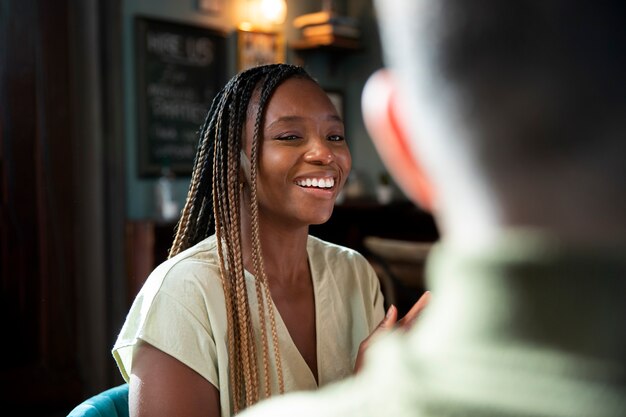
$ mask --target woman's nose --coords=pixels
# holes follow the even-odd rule
[[[329,164],[335,160],[335,155],[326,139],[320,137],[310,141],[310,145],[305,155],[305,160],[310,163],[325,165]]]

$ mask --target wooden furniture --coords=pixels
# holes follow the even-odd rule
[[[308,56],[315,54],[322,54],[328,56],[331,73],[335,72],[337,68],[339,60],[349,54],[362,51],[361,40],[357,38],[353,39],[334,35],[329,35],[324,37],[308,38],[301,38],[290,42],[288,46],[295,52],[295,63],[299,65],[304,66]]]
[[[347,39],[330,35],[327,39],[321,40],[299,39],[292,42],[289,45],[294,51],[324,50],[331,52],[343,52],[343,53],[360,50],[361,48],[358,40]]]
[[[383,293],[385,297],[386,307],[393,303],[398,309],[400,317],[406,313],[419,298],[426,288],[425,281],[425,264],[433,243],[408,241],[369,236],[364,239],[364,244],[368,252],[370,261],[380,279]]]

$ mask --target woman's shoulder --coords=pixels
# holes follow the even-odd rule
[[[309,235],[307,245],[307,249],[311,259],[318,260],[316,259],[322,260],[327,263],[344,263],[369,265],[369,264],[363,255],[354,249],[334,243],[328,242],[314,236]]]
[[[319,288],[333,288],[338,291],[340,297],[357,292],[369,299],[376,290],[378,282],[376,274],[370,263],[362,254],[355,250],[344,246],[332,243],[310,236],[308,242],[308,251],[311,270]],[[325,285],[332,282],[331,286]]]
[[[181,265],[206,264],[211,264],[219,265],[217,240],[215,235],[211,235],[192,246],[182,251],[159,266],[173,267]]]
[[[215,236],[210,236],[162,263],[156,267],[148,277],[141,291],[155,292],[162,291],[174,294],[187,293],[190,287],[201,290],[200,294],[210,292],[217,286],[221,287],[221,279],[219,273],[219,258],[217,252],[217,244]]]

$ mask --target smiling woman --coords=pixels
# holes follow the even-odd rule
[[[352,167],[341,118],[323,89],[300,67],[279,64],[254,67],[235,76],[216,96],[202,128],[189,192],[168,260],[155,269],[136,298],[112,352],[125,379],[130,381],[130,408],[134,416],[198,415],[229,416],[271,395],[290,391],[312,389],[351,375],[363,348],[362,343],[383,319],[383,301],[375,271],[359,253],[309,236],[309,226],[326,222],[332,214],[335,201]]]
[[[351,167],[351,156],[344,137],[344,126],[335,109],[323,90],[312,80],[295,76],[278,86],[265,112],[259,168],[258,185],[260,210],[269,219],[276,221],[274,228],[300,228],[305,237],[309,225],[323,223],[330,218],[338,192],[343,186]],[[246,154],[250,155],[253,142],[254,125],[246,123]],[[332,187],[327,187],[326,183],[332,183]]]

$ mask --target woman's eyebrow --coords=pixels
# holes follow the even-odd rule
[[[288,122],[294,122],[301,121],[305,118],[301,116],[289,115],[291,116],[282,116],[275,120],[266,127],[270,128],[277,124]]]
[[[266,127],[271,128],[275,125],[282,123],[295,122],[301,121],[305,119],[305,117],[293,115],[283,116],[275,120]],[[324,119],[328,121],[332,121],[343,122],[342,118],[337,115],[333,114],[328,114]]]

